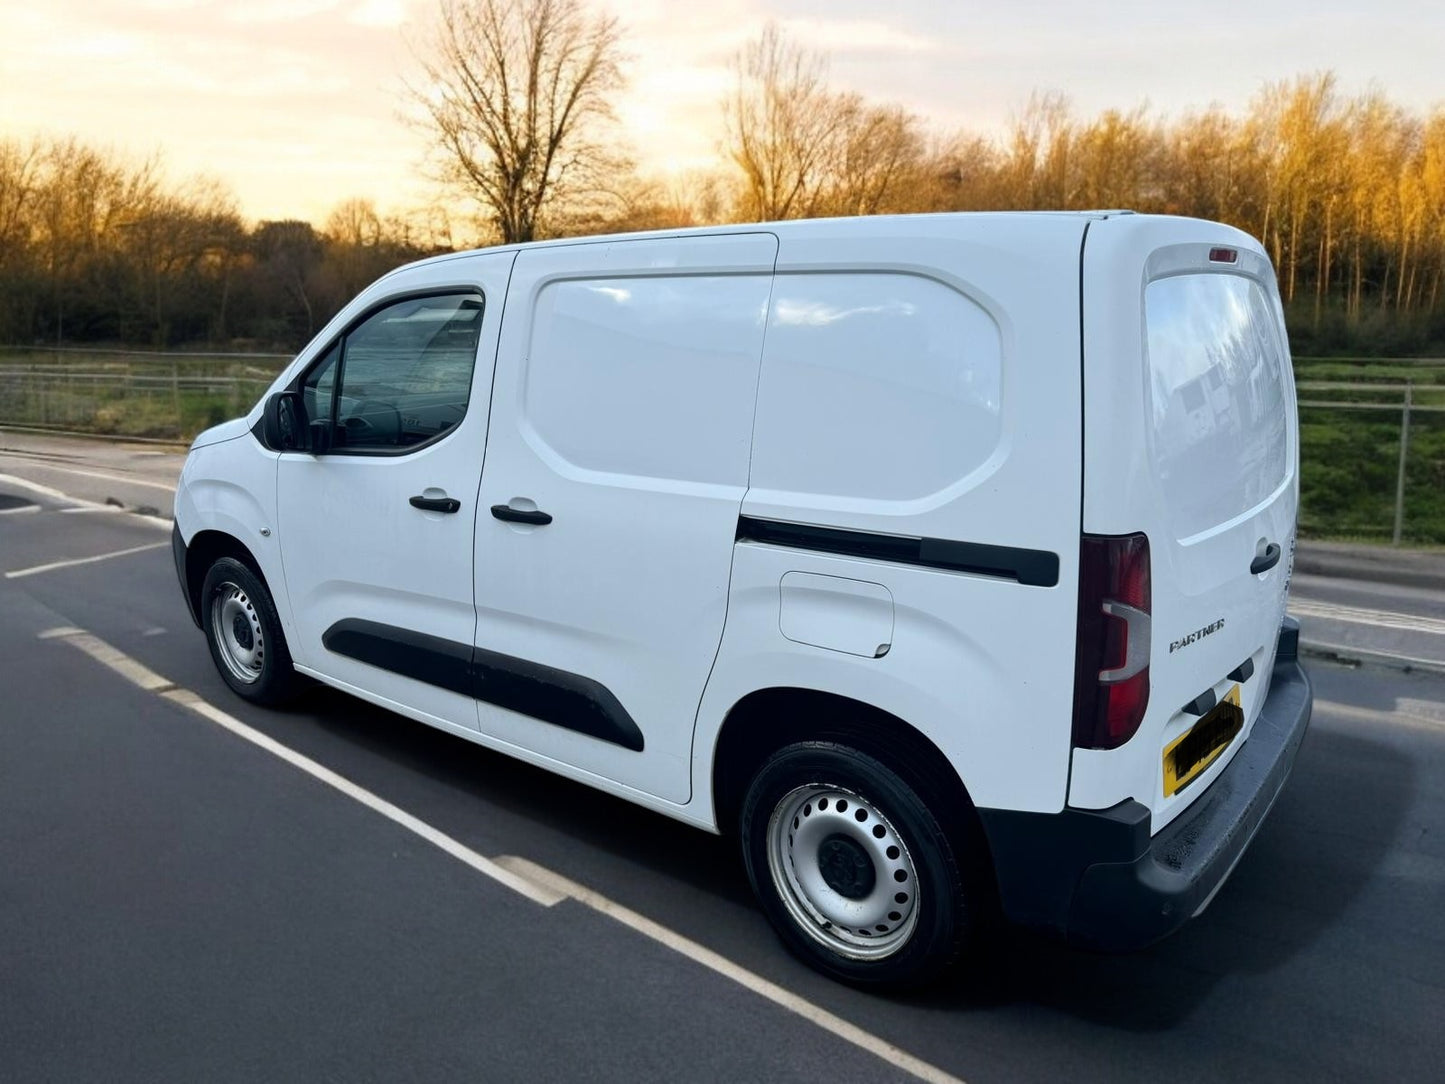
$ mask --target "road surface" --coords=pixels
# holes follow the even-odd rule
[[[165,483],[175,461],[101,446],[88,452],[0,453],[0,473],[0,1077],[8,1081],[209,1079],[966,1080],[1435,1080],[1445,1048],[1445,676],[1315,664],[1316,716],[1288,787],[1232,879],[1201,918],[1153,949],[1126,956],[1086,955],[1022,934],[1007,935],[991,977],[908,999],[867,995],[821,978],[788,957],[755,907],[732,845],[323,688],[284,713],[250,707],[224,688],[180,599],[168,550]],[[1417,619],[1439,616],[1439,600],[1371,585],[1299,585],[1302,601]],[[1418,654],[1437,632],[1385,629]],[[155,517],[104,509],[135,496],[148,498]]]

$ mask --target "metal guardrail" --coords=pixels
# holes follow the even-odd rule
[[[1423,413],[1445,413],[1445,403],[1421,403],[1415,401],[1417,386],[1412,382],[1357,383],[1332,381],[1297,381],[1297,391],[1349,391],[1376,394],[1398,392],[1400,399],[1387,402],[1366,402],[1333,400],[1299,399],[1298,407],[1342,410],[1398,412],[1401,418],[1391,543],[1398,546],[1402,541],[1405,518],[1405,495],[1412,415]],[[1445,396],[1445,385],[1424,385],[1419,390],[1429,395]],[[1432,366],[1445,363],[1431,361]]]
[[[225,352],[186,353],[55,347],[0,347],[0,422],[51,429],[67,429],[133,437],[185,439],[214,422],[245,412],[291,359],[292,355]]]

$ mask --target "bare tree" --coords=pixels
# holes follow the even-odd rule
[[[726,152],[743,174],[742,214],[757,219],[783,219],[828,214],[860,215],[899,209],[898,195],[908,179],[917,179],[926,154],[919,118],[897,106],[872,104],[856,93],[833,93],[826,84],[826,55],[792,43],[776,25],[769,23],[758,40],[746,46],[736,58],[736,87],[725,102]]]
[[[744,214],[759,220],[805,217],[816,213],[841,117],[825,82],[826,60],[822,53],[810,52],[790,42],[776,24],[769,23],[759,39],[744,48],[736,60],[736,88],[725,104],[727,151],[745,178]]]
[[[824,182],[827,209],[831,213],[850,215],[869,215],[898,209],[897,194],[906,179],[917,178],[925,154],[918,118],[898,106],[878,106],[867,103],[858,94],[843,94],[833,99],[836,119],[833,159]]]
[[[442,0],[437,21],[417,55],[425,78],[410,89],[438,150],[443,179],[471,195],[486,209],[504,243],[534,240],[549,214],[603,194],[620,157],[605,136],[612,130],[612,95],[623,86],[618,20],[588,13],[581,0]]]

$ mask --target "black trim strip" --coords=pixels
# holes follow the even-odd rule
[[[637,752],[644,750],[644,736],[633,719],[611,691],[595,680],[549,666],[398,627],[350,617],[336,622],[321,637],[326,649],[370,665],[536,718]]]
[[[948,540],[890,535],[854,530],[823,527],[744,516],[739,516],[737,541],[758,542],[806,550],[1006,578],[1031,586],[1055,587],[1059,580],[1059,556],[1053,552]]]

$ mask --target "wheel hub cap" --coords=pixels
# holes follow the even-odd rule
[[[253,646],[254,641],[248,620],[244,613],[236,613],[232,624],[233,634],[239,646],[245,650],[250,650]]]
[[[849,899],[864,899],[873,891],[877,879],[873,865],[863,848],[846,836],[835,834],[827,839],[819,846],[818,863],[824,881],[832,890]]]

